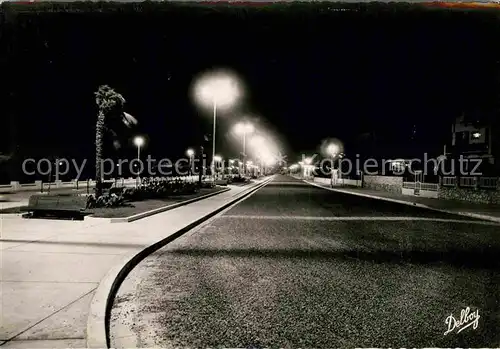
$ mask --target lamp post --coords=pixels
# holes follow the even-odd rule
[[[138,153],[137,158],[139,162],[140,160],[140,150],[141,148],[144,144],[144,138],[140,136],[136,136],[134,139],[134,143],[137,147]]]
[[[212,174],[214,177],[215,164],[216,140],[216,122],[218,109],[228,109],[234,106],[234,105],[241,95],[241,89],[238,80],[233,73],[223,70],[217,70],[219,71],[210,72],[205,74],[195,82],[194,89],[194,97],[196,101],[203,104],[207,107],[210,106],[213,113],[212,155],[212,159],[211,164]]]
[[[331,186],[333,187],[335,180],[334,176],[335,176],[334,164],[335,156],[336,156],[338,151],[339,151],[339,147],[335,144],[331,143],[333,144],[329,144],[326,149],[327,153],[331,158],[332,163],[331,164]]]
[[[144,144],[144,138],[140,136],[136,136],[134,139],[134,143],[137,147],[137,158],[139,164],[140,161],[140,150],[141,148]],[[138,169],[137,175],[136,186],[137,186],[139,181],[140,175],[139,171]],[[136,165],[138,166],[140,165]]]
[[[192,174],[192,168],[193,164],[194,150],[192,149],[187,149],[186,153],[189,158],[189,172],[188,172],[191,177]]]
[[[246,145],[246,136],[254,131],[254,128],[252,124],[248,123],[240,123],[236,124],[235,129],[237,133],[242,135],[243,153],[242,151],[243,169],[243,173],[246,175]]]

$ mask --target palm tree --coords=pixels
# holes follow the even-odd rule
[[[98,107],[98,116],[96,126],[96,175],[96,196],[100,196],[102,193],[102,179],[101,166],[103,154],[103,149],[104,133],[107,131],[111,131],[112,135],[116,138],[116,133],[105,125],[109,119],[117,119],[124,123],[128,127],[137,124],[137,120],[131,115],[123,111],[125,99],[122,95],[107,85],[101,85],[95,95],[95,100]]]

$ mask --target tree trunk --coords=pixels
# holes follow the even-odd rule
[[[103,111],[99,111],[98,119],[96,126],[96,144],[95,142],[96,148],[96,172],[95,178],[96,182],[95,191],[96,197],[102,196],[102,172],[101,174],[102,166],[103,144],[104,129],[105,123],[105,116]]]

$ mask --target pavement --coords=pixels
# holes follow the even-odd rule
[[[420,197],[370,189],[364,188],[354,188],[336,187],[330,188],[330,186],[325,184],[315,183],[311,181],[305,181],[310,184],[327,188],[340,192],[377,199],[427,208],[447,213],[460,215],[493,221],[500,222],[500,205],[494,204],[483,204],[441,199]]]
[[[110,224],[108,219],[95,218],[82,221],[74,221],[35,219],[23,219],[19,214],[0,214],[0,245],[2,268],[0,286],[2,302],[0,330],[0,346],[8,348],[86,348],[86,330],[90,304],[101,280],[114,266],[122,262],[124,257],[142,250],[146,247],[174,233],[232,200],[250,187],[229,186],[230,190],[217,195],[146,218],[130,223]]]
[[[111,343],[114,348],[149,347],[309,348],[356,347],[500,347],[500,259],[500,225],[496,223],[412,206],[328,190],[289,177],[275,176],[273,180],[247,198],[149,256],[136,266],[121,285],[111,313]],[[460,325],[460,315],[468,309],[479,315],[476,326],[472,316]],[[458,327],[447,333],[454,318]]]

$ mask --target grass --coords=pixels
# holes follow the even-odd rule
[[[189,195],[170,196],[170,197],[162,199],[153,199],[133,202],[129,202],[127,206],[124,206],[112,208],[99,208],[90,210],[93,212],[92,216],[102,218],[119,218],[126,217],[156,209],[191,199],[212,193],[218,192],[224,190],[224,187],[217,187],[213,188],[202,188],[198,193]]]

